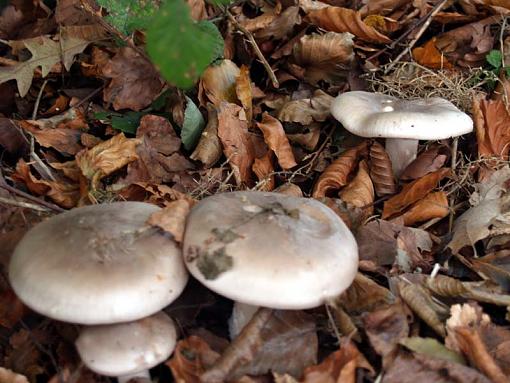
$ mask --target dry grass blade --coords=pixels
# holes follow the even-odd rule
[[[353,148],[347,150],[343,153],[333,163],[329,165],[319,178],[315,184],[312,195],[315,198],[325,197],[328,192],[332,190],[337,190],[346,185],[348,181],[349,176],[356,166],[361,155],[365,153],[367,149],[367,143],[366,141]]]
[[[445,218],[449,213],[448,199],[446,193],[442,191],[430,193],[415,204],[400,217],[404,220],[404,225],[410,226],[416,223],[430,220],[436,218]]]
[[[444,168],[429,174],[409,184],[405,185],[401,192],[385,202],[382,217],[384,219],[388,218],[400,213],[406,208],[424,197],[437,186],[438,182],[448,175],[450,173],[450,169]]]
[[[374,185],[375,191],[379,197],[387,195],[395,194],[397,190],[394,174],[393,173],[391,161],[384,148],[381,144],[375,141],[370,147],[369,155],[370,161],[370,176]]]

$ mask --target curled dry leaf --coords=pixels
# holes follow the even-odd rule
[[[212,104],[207,104],[208,116],[208,121],[206,126],[194,151],[189,158],[200,161],[204,164],[205,168],[209,168],[215,164],[220,158],[222,154],[222,149],[221,142],[218,136],[218,115],[216,107]]]
[[[238,186],[244,185],[250,185],[252,180],[251,169],[254,159],[254,148],[249,136],[247,124],[241,107],[232,103],[222,102],[219,107],[218,114],[218,135],[223,146],[224,153],[233,171],[236,182]]]
[[[390,43],[391,39],[380,33],[374,28],[364,23],[361,18],[359,12],[347,8],[330,6],[330,7],[312,11],[307,14],[305,20],[315,25],[328,31],[339,32],[349,32],[364,41],[376,43]]]
[[[412,52],[414,59],[420,64],[426,67],[434,69],[453,69],[453,66],[444,56],[437,48],[435,44],[436,38],[433,38],[426,43],[425,43],[423,47],[418,47],[413,49]]]
[[[273,155],[271,151],[267,151],[266,155],[259,158],[255,158],[252,168],[259,181],[258,186],[258,190],[265,191],[272,191],[275,186],[274,168],[272,159]]]
[[[497,157],[507,159],[510,148],[510,131],[508,127],[510,123],[510,115],[507,110],[503,100],[486,100],[480,97],[474,97],[473,102],[473,106],[474,122],[478,146],[478,153],[480,157]]]
[[[76,162],[82,173],[90,182],[93,190],[97,189],[102,178],[112,173],[138,158],[136,151],[136,146],[141,143],[139,139],[128,139],[121,133],[97,145],[91,149],[84,149],[76,155]]]
[[[183,238],[187,215],[189,214],[191,206],[189,201],[182,199],[168,203],[162,210],[157,211],[150,216],[147,223],[153,226],[156,226],[171,234],[176,242],[181,243]]]
[[[224,59],[218,64],[209,66],[203,73],[200,79],[199,86],[199,99],[202,106],[206,106],[208,101],[218,107],[222,102],[237,103],[236,88],[236,80],[240,75],[240,69],[232,60]]]
[[[430,219],[446,217],[449,213],[449,209],[447,196],[444,191],[430,193],[416,203],[402,215],[399,218],[403,219],[405,226],[410,226],[416,223],[430,220]]]
[[[240,69],[239,75],[236,80],[236,94],[246,112],[247,121],[251,123],[253,113],[252,98],[253,98],[252,91],[251,81],[250,76],[250,72],[248,66],[242,65]]]
[[[365,214],[365,218],[367,218],[373,214],[374,190],[372,182],[368,173],[368,167],[365,161],[363,159],[359,164],[358,172],[351,182],[344,188],[340,191],[339,196],[346,203],[363,209]]]
[[[347,184],[349,176],[356,166],[360,157],[365,154],[367,147],[367,142],[365,141],[357,146],[349,149],[343,153],[332,163],[328,166],[315,183],[312,195],[315,198],[325,197],[330,191],[339,189]]]
[[[398,214],[411,205],[424,197],[436,187],[438,183],[450,173],[449,169],[444,168],[429,174],[404,186],[401,192],[385,202],[382,217],[384,219]]]
[[[110,83],[104,91],[103,97],[105,102],[112,103],[115,110],[126,109],[130,109],[138,111],[150,105],[160,92],[163,86],[163,83],[153,65],[149,62],[133,49],[128,47],[124,47],[110,60],[102,70],[102,74],[107,77],[112,79]]]
[[[400,180],[412,180],[420,178],[429,173],[439,170],[445,163],[449,156],[445,152],[445,147],[436,145],[431,147],[423,152],[405,168],[404,172],[400,175]]]
[[[289,142],[282,125],[277,119],[265,112],[262,117],[262,120],[259,124],[257,121],[257,127],[263,132],[264,140],[268,146],[277,156],[279,165],[285,170],[289,169],[297,165]]]
[[[395,194],[397,190],[395,179],[392,168],[391,160],[381,144],[376,141],[374,141],[370,147],[369,153],[370,163],[370,175],[377,195],[380,196]]]
[[[327,32],[326,34],[320,35],[315,34],[302,36],[299,41],[293,48],[293,57],[296,63],[305,69],[305,80],[315,85],[322,80],[330,83],[334,83],[341,79],[345,79],[354,59],[352,34],[348,33]]]
[[[311,98],[289,101],[284,104],[278,112],[277,118],[281,121],[288,122],[296,122],[304,125],[308,125],[314,122],[323,122],[331,115],[330,108],[332,102],[334,98],[321,90],[316,90]]]

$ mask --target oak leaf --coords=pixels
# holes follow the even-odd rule
[[[297,165],[289,142],[282,125],[277,119],[265,112],[262,116],[262,122],[257,122],[257,126],[263,133],[265,142],[268,146],[276,155],[280,166],[285,170],[289,169]]]
[[[437,186],[438,183],[450,173],[450,169],[443,168],[435,172],[427,174],[427,175],[404,186],[401,192],[385,202],[382,217],[384,219],[398,214],[411,205],[424,197]]]
[[[369,154],[370,162],[370,176],[374,185],[375,191],[378,196],[383,196],[396,193],[397,189],[391,161],[383,146],[376,141],[370,146]]]
[[[449,213],[448,199],[446,193],[442,191],[430,193],[416,203],[402,215],[399,218],[403,219],[405,226],[410,226],[418,222],[427,221],[434,218],[441,218],[446,217]]]
[[[362,40],[375,43],[390,43],[391,39],[380,33],[374,28],[364,23],[361,18],[359,12],[347,8],[330,6],[332,7],[325,8],[318,10],[314,10],[308,13],[305,20],[315,25],[328,31],[339,32],[349,32]]]

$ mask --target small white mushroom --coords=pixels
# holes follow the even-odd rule
[[[18,296],[28,307],[51,318],[67,322],[83,324],[108,324],[139,319],[157,312],[177,298],[185,287],[188,277],[179,248],[171,238],[145,223],[149,216],[160,208],[151,204],[136,202],[118,202],[110,204],[104,204],[77,208],[53,217],[37,225],[28,232],[16,247],[9,266],[9,277],[12,287]]]
[[[398,177],[411,161],[416,157],[419,140],[434,140],[450,138],[471,132],[473,128],[473,122],[471,118],[445,99],[435,97],[426,99],[402,100],[386,95],[361,91],[353,91],[340,94],[333,102],[331,106],[331,113],[347,130],[356,135],[364,137],[381,137],[386,138],[386,150],[392,162],[394,174]]]
[[[118,377],[119,383],[124,383],[135,377],[142,377],[149,378],[149,369],[166,360],[174,351],[176,343],[176,330],[173,322],[163,311],[156,314],[133,322],[113,324],[109,325],[89,326],[83,328],[76,342],[76,348],[82,360],[87,367],[98,374]]]

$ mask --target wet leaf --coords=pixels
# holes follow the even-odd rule
[[[275,154],[282,169],[287,170],[297,165],[290,145],[282,125],[278,120],[270,115],[267,112],[262,115],[262,120],[259,124],[257,121],[257,126],[263,133],[265,142],[268,146]]]
[[[370,176],[374,185],[375,192],[379,196],[383,196],[393,194],[395,194],[397,190],[395,179],[392,168],[391,160],[381,144],[375,141],[370,147],[369,153],[370,163],[369,162],[370,170]]]

